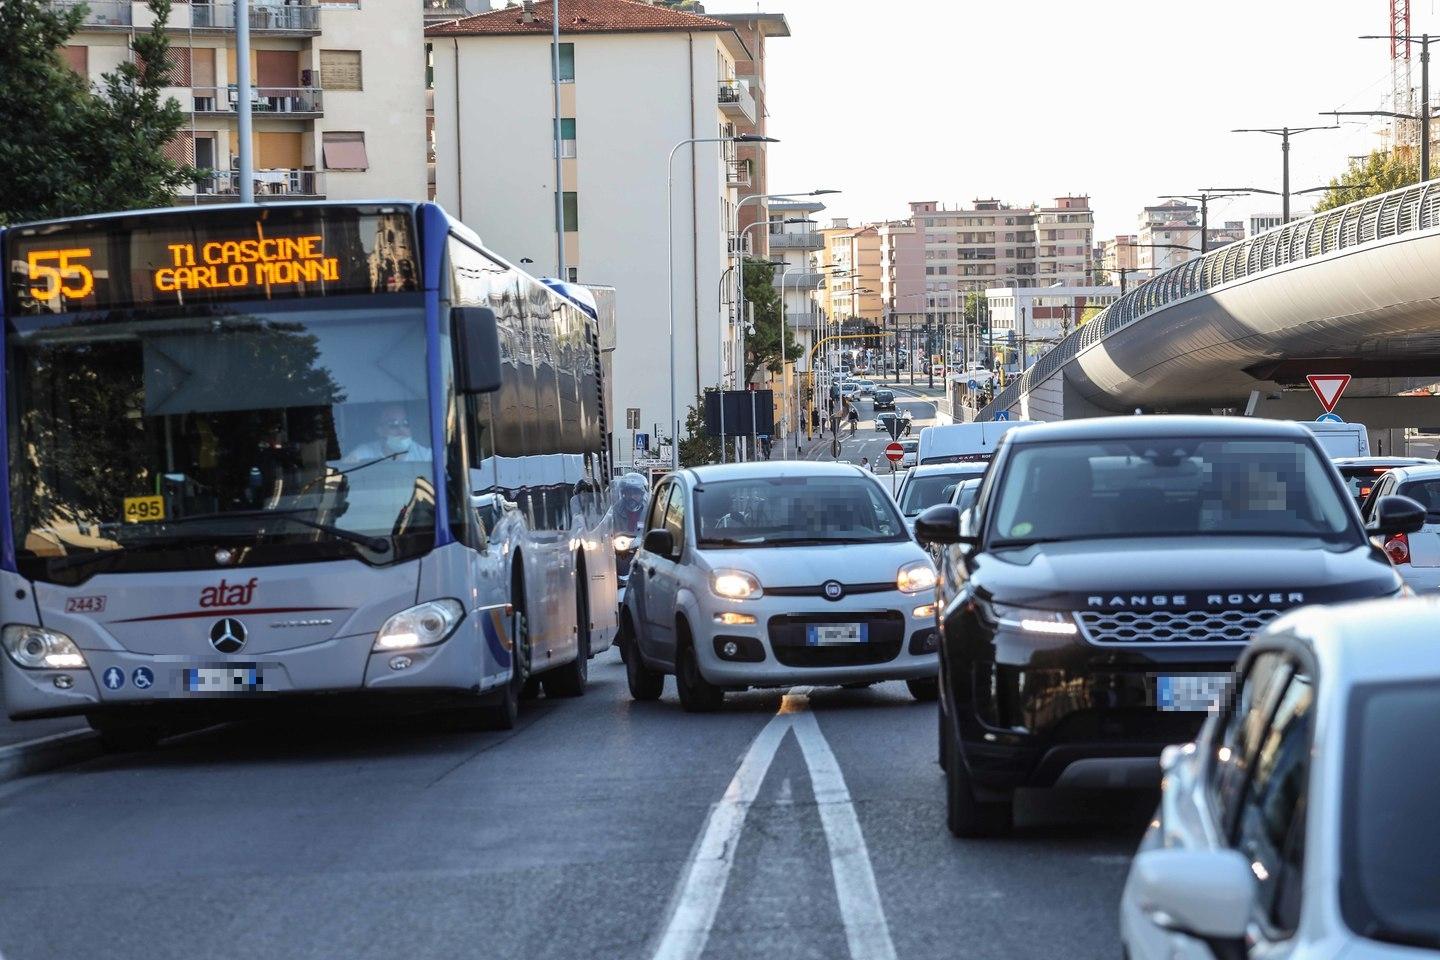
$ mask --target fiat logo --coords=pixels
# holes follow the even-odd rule
[[[824,595],[828,600],[835,601],[841,599],[844,594],[844,589],[842,584],[834,580],[829,580],[824,583],[822,588]]]
[[[238,652],[244,647],[247,635],[246,629],[242,622],[235,618],[226,617],[215,622],[210,632],[210,641],[213,647],[220,653],[231,654]]]

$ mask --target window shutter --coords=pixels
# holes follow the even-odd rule
[[[61,58],[68,66],[83,78],[88,78],[88,47],[84,45],[65,45],[60,48]]]
[[[327,169],[342,170],[368,170],[368,161],[363,132],[324,132],[322,143],[322,149],[324,164]]]
[[[361,52],[357,50],[320,50],[320,84],[326,91],[362,91]]]

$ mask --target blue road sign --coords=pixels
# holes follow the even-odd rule
[[[973,390],[977,390],[979,385],[975,379],[972,378],[967,381],[967,385],[968,389]]]
[[[102,681],[106,688],[112,690],[117,690],[124,686],[125,680],[125,674],[120,668],[112,666],[104,671],[102,675]]]
[[[636,433],[634,439],[634,449],[641,451],[648,450],[649,438],[649,433]]]
[[[1010,420],[1010,416],[1008,411],[1002,410],[994,413],[993,417],[993,421],[1000,422]]]
[[[1344,423],[1345,421],[1338,415],[1332,412],[1327,412],[1316,418],[1316,422],[1323,422]]]
[[[132,673],[132,681],[135,687],[139,689],[149,689],[153,684],[154,680],[154,676],[152,672],[148,667],[141,666],[135,668]]]

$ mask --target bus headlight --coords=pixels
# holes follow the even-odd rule
[[[437,644],[448,638],[464,616],[464,610],[459,601],[447,598],[426,602],[397,613],[387,620],[378,632],[372,650],[377,652],[409,649]]]
[[[902,593],[913,594],[932,588],[936,585],[937,579],[934,567],[929,560],[920,560],[908,563],[900,568],[897,575],[897,587]]]
[[[84,668],[87,664],[85,658],[72,639],[64,634],[36,626],[18,625],[7,625],[0,634],[0,640],[11,659],[19,666],[29,669],[69,669]]]

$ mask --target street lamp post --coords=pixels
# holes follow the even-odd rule
[[[1231,132],[1257,132],[1280,137],[1282,154],[1282,217],[1284,224],[1290,221],[1290,146],[1290,138],[1299,134],[1321,130],[1338,129],[1338,124],[1327,126],[1265,128],[1238,128]]]
[[[669,428],[671,432],[672,468],[678,470],[678,451],[679,429],[676,407],[676,375],[673,241],[673,160],[680,147],[701,143],[779,142],[775,138],[754,134],[739,134],[731,137],[705,138],[687,138],[675,144],[670,151],[667,160],[667,270],[668,276],[667,291],[669,354]]]
[[[1190,195],[1167,195],[1164,199],[1196,201],[1200,204],[1201,221],[1200,230],[1200,250],[1202,254],[1208,252],[1208,204],[1210,200],[1239,195],[1239,193],[1223,191],[1208,191],[1202,190],[1198,194]]]

